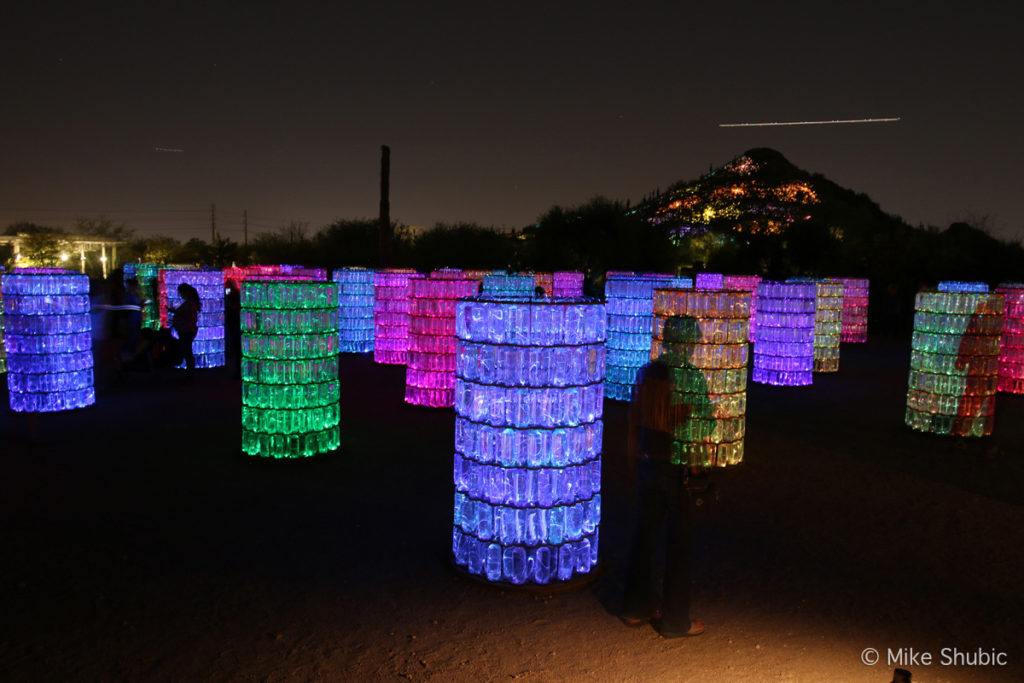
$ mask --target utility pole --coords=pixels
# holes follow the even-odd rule
[[[392,238],[392,229],[390,219],[389,188],[390,162],[390,147],[382,144],[381,149],[380,182],[380,201],[378,235],[379,239],[379,257],[381,266],[385,267],[391,264]]]
[[[216,211],[215,204],[211,204],[211,245],[216,242]]]
[[[247,214],[247,210],[243,210],[243,244],[247,247],[248,239],[248,229]]]

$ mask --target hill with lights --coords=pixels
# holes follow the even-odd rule
[[[790,229],[803,223],[814,223],[824,226],[834,239],[842,239],[849,230],[877,230],[885,226],[892,228],[907,227],[900,218],[885,214],[869,197],[841,187],[823,176],[799,169],[777,151],[765,147],[748,151],[696,180],[678,182],[666,190],[646,198],[632,210],[652,224],[664,227],[678,240],[710,231],[738,236],[785,235]]]

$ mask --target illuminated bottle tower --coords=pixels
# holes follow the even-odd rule
[[[572,297],[583,297],[584,276],[582,272],[570,271],[556,271],[553,275],[553,289],[552,296],[561,298]]]
[[[192,346],[196,368],[210,368],[225,366],[224,293],[223,271],[219,270],[175,270],[161,269],[158,276],[159,288],[159,308],[161,325],[170,326],[173,311],[183,303],[178,291],[179,284],[187,284],[195,288],[199,295],[201,306],[198,318],[198,331]],[[177,367],[185,367],[184,362]]]
[[[842,321],[841,343],[867,343],[868,329],[869,294],[870,284],[869,279],[847,278],[837,278],[844,286]]]
[[[654,321],[651,360],[660,360],[672,368],[672,380],[675,388],[673,403],[684,408],[685,416],[674,429],[671,463],[697,469],[706,469],[736,465],[742,461],[744,449],[750,294],[745,292],[685,290],[656,290],[654,294]]]
[[[335,283],[306,281],[259,280],[254,278],[244,281],[241,292],[242,376],[242,451],[248,455],[275,458],[302,458],[332,451],[339,447],[338,312],[338,289]]]
[[[333,280],[339,284],[339,349],[341,353],[369,353],[374,351],[374,271],[362,268],[346,268],[333,271]]]
[[[432,407],[452,407],[454,400],[455,370],[455,317],[457,300],[478,294],[480,283],[475,279],[460,278],[446,272],[437,277],[433,273],[430,278],[413,280],[411,286],[412,303],[409,328],[409,349],[406,377],[405,402],[413,405]]]
[[[52,268],[28,268],[6,273],[1,277],[5,326],[4,346],[7,352],[9,404],[14,412],[37,413],[65,411],[89,406],[95,403],[89,288],[89,277],[67,270]]]
[[[759,275],[725,275],[723,278],[723,289],[730,291],[740,291],[749,293],[751,295],[750,306],[749,331],[749,341],[754,343],[756,332],[757,291],[762,279]]]
[[[806,386],[812,384],[814,363],[816,283],[789,283],[766,281],[759,284],[757,332],[755,340],[753,370],[753,382],[779,386]]]
[[[4,332],[5,328],[4,321],[4,311],[2,289],[2,285],[0,285],[0,374],[4,374],[7,370],[6,357],[6,353],[4,341]],[[5,270],[1,265],[0,268],[0,279],[1,281]]]
[[[584,276],[582,272],[570,271],[555,271],[557,272],[535,273],[535,286],[543,288],[545,296],[562,298],[569,297],[581,297],[583,293]]]
[[[838,372],[840,363],[840,347],[844,290],[844,286],[841,282],[833,280],[817,280],[816,285],[814,356],[814,372],[825,373]]]
[[[607,360],[605,394],[610,400],[631,401],[639,369],[649,362],[653,315],[653,293],[656,288],[691,288],[694,282],[689,278],[658,274],[629,274],[616,273],[608,275],[605,285],[608,320]]]
[[[1000,355],[999,382],[998,390],[1005,393],[1024,394],[1024,283],[1003,283],[995,290],[1004,296],[1006,303],[1004,332],[1002,337]]]
[[[699,290],[704,290],[706,289],[715,290],[724,288],[724,275],[720,273],[701,272],[696,275],[695,288]]]
[[[123,280],[125,284],[132,278],[137,280],[142,307],[141,313],[142,317],[141,328],[146,329],[159,330],[160,324],[158,285],[158,273],[163,266],[153,263],[140,263],[128,262],[123,265]]]
[[[484,295],[457,303],[458,356],[454,469],[455,493],[453,554],[456,565],[491,582],[513,584],[552,584],[590,573],[597,562],[600,514],[602,419],[606,316],[602,303],[583,299],[514,299]]]
[[[957,281],[940,281],[937,287],[937,291],[942,292],[961,292],[984,293],[989,292],[989,284],[981,282]]]
[[[425,277],[410,269],[389,269],[375,272],[374,277],[375,300],[374,309],[375,340],[374,353],[374,363],[406,365],[408,355],[408,334],[411,306],[411,281]]]
[[[1005,301],[1003,295],[975,292],[949,292],[927,291],[917,293],[905,423],[915,430],[945,435],[985,437],[992,433],[996,394],[999,381],[1000,338],[1004,327]]]
[[[531,274],[517,274],[498,271],[484,275],[482,279],[483,287],[483,293],[510,296],[533,296],[535,292],[535,277]]]

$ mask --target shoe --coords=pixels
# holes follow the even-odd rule
[[[619,618],[626,626],[633,627],[639,627],[655,619],[661,619],[661,614],[660,610],[655,610],[652,616],[646,617],[642,617],[620,616]]]
[[[663,638],[670,639],[686,637],[693,637],[698,636],[704,633],[706,629],[704,622],[698,618],[693,618],[690,623],[690,627],[686,632],[678,631],[674,631],[663,628],[660,620],[655,621],[653,625],[655,629]]]

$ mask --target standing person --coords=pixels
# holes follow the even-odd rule
[[[186,364],[186,368],[191,372],[195,369],[195,359],[192,346],[198,332],[198,317],[201,310],[201,301],[197,290],[187,283],[183,283],[178,286],[177,290],[182,302],[177,308],[173,309],[173,315],[171,327],[177,335],[183,358]]]
[[[690,547],[692,527],[689,462],[686,454],[673,454],[673,437],[677,430],[700,429],[699,423],[713,416],[705,376],[685,358],[675,364],[682,367],[673,368],[661,360],[652,361],[642,369],[629,417],[629,456],[636,461],[639,505],[637,524],[627,577],[622,621],[633,627],[652,621],[661,636],[668,638],[700,635],[706,630],[703,621],[690,617]],[[665,339],[686,345],[699,339],[700,329],[695,318],[680,316],[666,320]],[[666,542],[664,578],[659,609],[656,604],[655,558],[659,537],[664,535]]]

